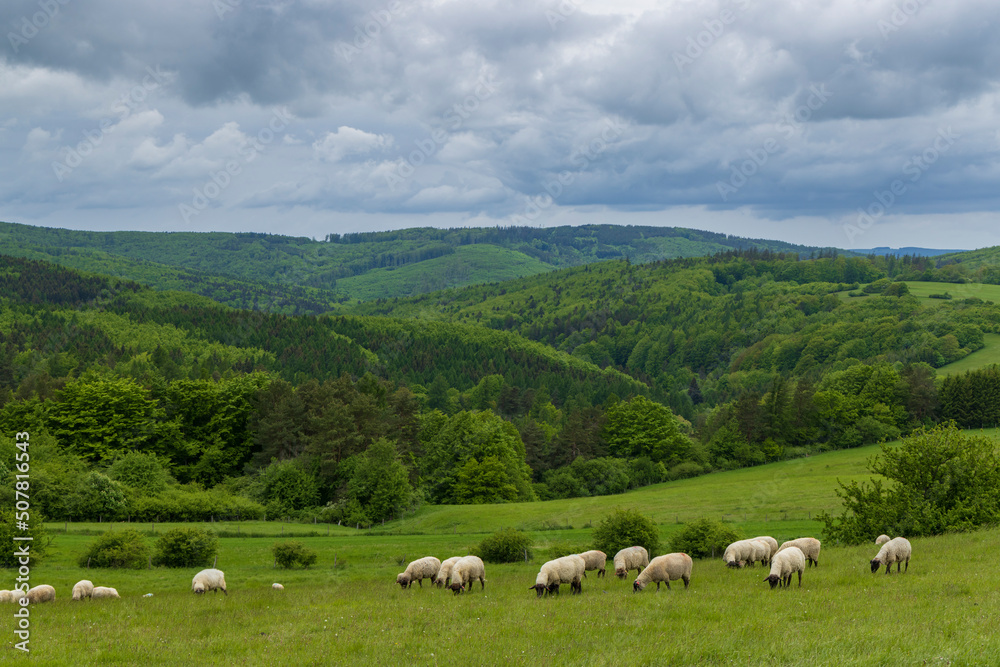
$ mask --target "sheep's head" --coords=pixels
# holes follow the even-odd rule
[[[770,584],[771,589],[775,588],[781,581],[780,575],[772,574],[763,580]]]
[[[741,565],[740,561],[736,560],[731,560],[733,561],[727,561],[726,565],[730,568],[734,569],[738,569],[742,566]]]
[[[199,581],[193,585],[193,591],[197,594],[203,594],[205,591],[205,584]]]
[[[410,582],[409,574],[404,573],[400,573],[397,577],[396,582],[403,588],[407,588]]]
[[[646,586],[645,582],[640,583],[637,578],[637,580],[633,582],[633,592],[636,593],[641,592]]]
[[[535,590],[538,598],[543,596],[547,589],[545,585],[540,583],[533,586],[529,587],[529,590]]]
[[[876,573],[879,569],[881,565],[880,559],[876,558],[870,561],[871,571],[872,573]]]
[[[622,568],[618,567],[620,568],[616,568],[615,572],[616,576],[620,579],[625,579],[627,575],[628,570],[626,568]]]
[[[464,592],[465,588],[465,583],[453,582],[450,587],[454,594],[458,594]]]

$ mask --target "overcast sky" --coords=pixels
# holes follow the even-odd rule
[[[3,0],[0,21],[6,33],[0,54],[0,220],[84,229],[263,231],[307,236],[416,226],[553,225],[595,223],[684,226],[814,245],[970,248],[1000,244],[999,5],[995,0],[483,0]]]

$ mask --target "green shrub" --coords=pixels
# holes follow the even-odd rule
[[[110,568],[141,569],[148,566],[149,549],[143,536],[136,529],[126,529],[119,531],[109,531],[100,536],[92,542],[78,560],[79,567]]]
[[[213,531],[192,527],[178,527],[165,532],[155,543],[156,553],[153,559],[154,564],[169,567],[190,567],[211,565],[218,549],[218,538]]]
[[[732,526],[717,520],[707,518],[703,518],[695,521],[686,523],[670,540],[670,551],[686,553],[693,558],[713,558],[722,555],[729,544],[743,538],[741,532]]]
[[[316,562],[317,558],[317,554],[314,550],[308,549],[303,543],[296,541],[276,542],[272,547],[272,551],[276,564],[283,568],[291,568],[297,565],[307,568]]]
[[[474,553],[487,563],[504,563],[521,562],[532,558],[531,546],[532,542],[530,537],[524,532],[512,528],[508,528],[496,532],[486,538],[474,549]]]
[[[651,555],[659,551],[659,537],[658,530],[652,520],[635,510],[627,509],[615,509],[599,523],[593,532],[594,548],[603,551],[611,557],[621,549],[632,546],[643,546]]]

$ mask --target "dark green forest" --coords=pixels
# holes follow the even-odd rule
[[[32,433],[33,506],[52,519],[202,520],[211,517],[285,517],[366,525],[399,517],[423,503],[483,503],[611,494],[653,483],[896,438],[921,426],[954,419],[962,426],[996,425],[1000,375],[994,367],[937,380],[935,369],[984,347],[984,334],[1000,333],[1000,306],[977,298],[925,301],[912,296],[902,279],[969,280],[955,265],[917,257],[843,257],[829,250],[803,255],[753,248],[645,263],[613,259],[513,280],[407,298],[345,304],[329,315],[295,315],[229,307],[201,295],[153,289],[128,279],[73,270],[49,262],[10,256],[0,258],[0,417],[5,462],[13,460],[13,432]],[[328,239],[330,245],[364,244],[361,237]],[[0,462],[0,478],[14,473],[10,465]]]

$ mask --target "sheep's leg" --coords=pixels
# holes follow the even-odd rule
[[[485,588],[485,580],[484,578],[480,578],[481,584],[481,590],[484,590]]]
[[[685,589],[687,589],[689,585],[690,577],[688,576],[684,576],[683,578]]]
[[[421,578],[417,580],[420,588],[422,589],[422,578]]]
[[[667,581],[664,582],[667,588],[667,590],[671,590],[670,584],[668,579]]]
[[[908,570],[909,559],[907,559],[906,562],[906,566],[904,570],[904,573],[909,571]]]
[[[891,568],[891,563],[888,563],[886,566],[885,574],[890,574]]]
[[[798,582],[800,588],[802,584],[802,570],[798,571]]]

